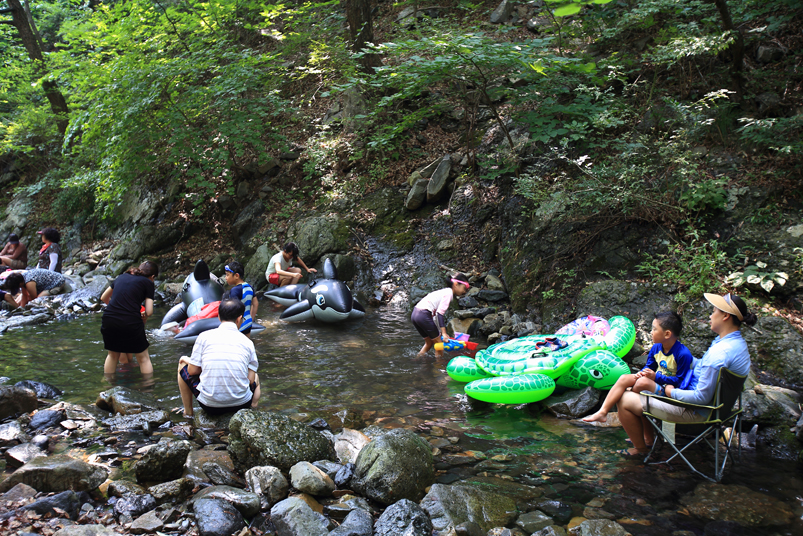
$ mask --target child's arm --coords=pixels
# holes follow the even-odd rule
[[[296,260],[299,265],[309,273],[311,272],[316,273],[317,273],[317,269],[307,267],[303,260],[299,257]]]
[[[255,294],[252,299],[251,306],[251,316],[252,320],[255,319],[258,309],[259,302]]]

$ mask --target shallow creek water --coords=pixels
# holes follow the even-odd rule
[[[281,310],[262,302],[257,320],[268,328],[254,339],[259,357],[263,395],[260,408],[324,418],[335,428],[347,414],[384,427],[413,427],[425,438],[444,447],[442,457],[435,458],[439,481],[447,484],[471,478],[513,487],[507,490],[531,505],[560,511],[558,519],[564,526],[572,516],[606,515],[623,524],[632,534],[669,534],[683,530],[702,535],[709,520],[692,515],[682,500],[702,482],[681,465],[671,469],[642,466],[638,460],[623,458],[613,452],[627,446],[622,428],[604,429],[581,426],[540,411],[538,405],[508,406],[471,402],[462,392],[462,387],[444,373],[447,360],[415,357],[422,343],[403,309],[371,309],[363,321],[330,325],[315,323],[285,324],[278,319]],[[25,379],[48,382],[64,390],[63,400],[84,405],[93,404],[99,392],[111,386],[101,373],[105,355],[99,331],[100,314],[7,332],[0,340],[0,376],[9,377],[9,384]],[[803,534],[803,476],[794,462],[778,461],[754,452],[744,452],[741,464],[726,472],[725,484],[740,485],[784,502],[794,514],[791,523],[767,527],[768,520],[739,534]],[[144,383],[137,367],[118,372],[114,383],[153,393],[167,408],[179,405],[175,368],[178,358],[192,348],[161,336],[157,328],[164,310],[159,310],[148,324],[155,373],[152,381]],[[738,493],[730,493],[734,513],[748,506]],[[538,487],[533,496],[515,488],[516,483]]]

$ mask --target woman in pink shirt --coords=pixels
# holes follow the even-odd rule
[[[438,339],[444,342],[449,340],[446,328],[444,316],[449,307],[453,296],[464,296],[470,287],[465,274],[458,273],[447,279],[448,287],[432,292],[426,296],[414,307],[411,319],[419,334],[425,339],[425,343],[418,355],[423,356],[432,348]],[[436,357],[443,357],[443,351],[436,351]]]

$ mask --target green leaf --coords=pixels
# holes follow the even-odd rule
[[[768,280],[763,280],[760,285],[763,289],[769,293],[770,292],[771,292],[774,286],[774,282],[770,279],[766,279]]]
[[[559,7],[552,13],[557,17],[564,17],[576,14],[580,12],[582,8],[582,6],[578,4],[567,4]]]

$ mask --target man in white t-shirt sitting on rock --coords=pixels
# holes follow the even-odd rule
[[[178,384],[182,399],[183,407],[173,410],[177,413],[183,410],[184,417],[188,418],[193,416],[192,399],[194,395],[198,400],[200,406],[208,415],[218,415],[256,407],[261,394],[259,380],[257,375],[258,363],[253,341],[238,331],[243,319],[245,307],[241,300],[234,298],[221,300],[218,314],[221,324],[218,328],[201,333],[196,340],[190,357],[182,356],[179,361],[178,370]]]

